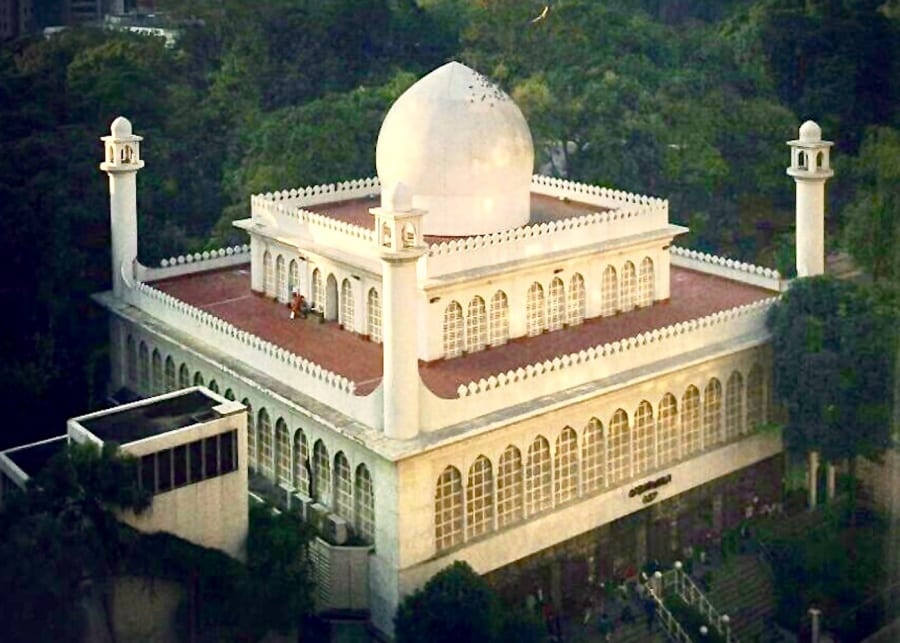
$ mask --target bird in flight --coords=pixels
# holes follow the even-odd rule
[[[543,20],[547,17],[549,10],[549,5],[545,5],[542,10],[540,14],[530,21],[532,25],[533,24],[537,23]]]

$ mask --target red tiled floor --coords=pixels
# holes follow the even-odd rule
[[[667,302],[610,317],[589,320],[579,326],[531,338],[515,339],[504,346],[449,360],[442,360],[420,365],[422,380],[437,395],[447,398],[455,397],[458,386],[491,375],[670,325],[773,296],[771,291],[685,269],[671,267],[671,299]],[[376,388],[382,374],[382,346],[340,329],[335,322],[318,323],[314,317],[303,320],[290,320],[286,306],[250,292],[250,270],[243,268],[203,273],[157,282],[154,286],[183,301],[207,311],[245,330],[314,362],[355,382],[358,394],[367,394]]]

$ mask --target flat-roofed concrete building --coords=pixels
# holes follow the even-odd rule
[[[465,560],[510,595],[539,588],[563,608],[590,582],[635,568],[650,558],[666,559],[732,525],[754,504],[776,502],[780,490],[782,441],[777,431],[765,430],[770,414],[770,346],[764,318],[785,284],[773,270],[679,248],[672,241],[686,229],[670,222],[667,200],[533,175],[534,155],[528,125],[511,99],[477,72],[451,62],[423,78],[398,99],[383,122],[376,152],[378,177],[256,195],[251,200],[250,217],[235,223],[248,234],[248,245],[172,258],[153,268],[137,262],[136,189],[140,140],[124,117],[114,121],[101,168],[110,176],[113,237],[113,289],[96,297],[110,312],[112,387],[149,396],[201,383],[248,407],[248,453],[251,483],[300,506],[358,544],[367,544],[367,608],[376,627],[389,634],[399,600],[453,560]],[[816,274],[830,145],[807,122],[794,142],[789,171],[798,185],[798,221],[811,222],[797,253],[800,274]]]
[[[67,442],[118,445],[122,452],[140,458],[140,485],[154,493],[151,507],[139,515],[129,511],[118,515],[122,521],[143,532],[165,531],[202,546],[219,549],[236,558],[243,559],[248,526],[246,434],[246,409],[239,403],[227,400],[202,387],[191,387],[68,420],[66,435],[0,452],[0,475],[5,491],[11,486],[22,488]]]

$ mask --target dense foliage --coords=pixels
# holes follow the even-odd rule
[[[120,565],[128,543],[115,518],[115,511],[126,509],[141,512],[149,506],[150,496],[138,488],[137,459],[120,455],[112,445],[100,449],[93,445],[74,444],[55,455],[40,474],[30,480],[26,493],[8,495],[0,519],[0,610],[5,620],[5,640],[29,642],[76,640],[85,625],[81,601],[97,586],[108,621],[109,613],[103,589],[106,581]]]
[[[827,277],[815,277],[796,281],[771,310],[767,322],[772,334],[776,398],[789,412],[784,435],[787,445],[797,452],[819,451],[825,460],[832,462],[861,455],[875,457],[891,445],[891,425],[898,342],[896,294],[881,288],[864,286]]]
[[[3,43],[0,54],[0,201],[6,225],[0,250],[7,282],[0,290],[0,305],[10,312],[0,346],[4,355],[0,381],[21,432],[33,437],[57,431],[62,419],[100,404],[105,376],[105,323],[87,295],[109,285],[108,206],[98,140],[116,115],[125,114],[146,139],[139,182],[140,260],[151,265],[166,256],[246,240],[229,225],[247,214],[250,193],[374,175],[374,144],[385,109],[413,80],[444,61],[456,58],[486,74],[515,98],[529,119],[535,142],[538,171],[670,198],[672,220],[690,225],[691,233],[679,243],[786,268],[790,263],[793,186],[784,173],[788,153],[781,142],[794,137],[800,120],[814,117],[836,144],[837,177],[830,183],[829,241],[840,238],[864,268],[885,281],[897,274],[895,243],[898,227],[896,166],[898,114],[900,15],[895,3],[878,0],[731,0],[713,3],[678,0],[644,0],[632,3],[580,0],[552,3],[543,19],[539,0],[291,0],[159,0],[158,9],[177,19],[192,19],[173,48],[161,39],[88,28]],[[42,25],[59,18],[59,2],[41,3],[36,15]],[[3,443],[19,442],[22,436],[6,434]]]
[[[428,641],[432,643],[455,643],[461,641],[481,641],[487,643],[516,640],[520,643],[537,643],[544,640],[546,631],[537,615],[504,606],[492,588],[465,562],[457,561],[434,576],[420,589],[405,598],[399,607],[395,619],[395,635],[398,643]]]

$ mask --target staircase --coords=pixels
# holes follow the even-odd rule
[[[781,640],[776,637],[770,624],[776,610],[775,589],[770,571],[756,554],[740,554],[732,557],[722,564],[712,575],[710,598],[720,612],[728,614],[731,619],[733,634],[743,643],[767,643]]]

